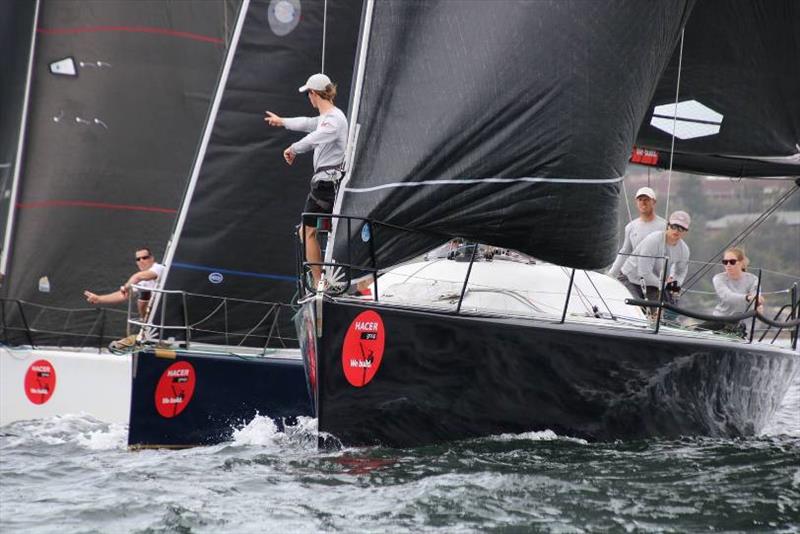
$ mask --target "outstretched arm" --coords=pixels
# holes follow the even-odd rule
[[[96,305],[106,305],[117,304],[125,302],[127,298],[126,294],[119,290],[108,294],[98,295],[85,289],[84,294],[88,303]]]

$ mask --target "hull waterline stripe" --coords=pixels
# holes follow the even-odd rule
[[[430,180],[414,182],[399,182],[384,184],[378,186],[362,188],[353,188],[347,187],[344,191],[355,193],[362,193],[371,192],[383,189],[406,187],[414,187],[434,185],[465,185],[485,183],[512,183],[519,182],[542,183],[558,183],[582,185],[592,185],[618,183],[622,181],[624,177],[620,177],[605,179],[580,179],[558,178],[525,177],[515,178],[496,178],[474,179]]]
[[[18,203],[17,208],[22,209],[64,207],[76,207],[100,209],[123,211],[136,211],[172,214],[177,213],[177,209],[148,206],[116,204],[86,201],[48,200],[46,201],[39,201],[23,203]]]
[[[70,35],[84,33],[101,33],[108,32],[141,33],[156,34],[218,44],[223,44],[224,41],[220,38],[213,37],[187,32],[172,30],[164,28],[154,27],[122,26],[95,26],[93,27],[71,28],[37,28],[38,33],[49,35]]]
[[[191,270],[202,271],[212,273],[218,273],[257,278],[283,281],[295,283],[297,279],[293,276],[280,275],[264,273],[260,273],[227,269],[206,266],[177,262],[173,262],[171,266]]]

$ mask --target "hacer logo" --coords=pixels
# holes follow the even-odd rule
[[[719,133],[724,116],[693,99],[675,104],[666,104],[655,107],[650,124],[656,128],[672,135],[674,129],[675,137],[682,140],[714,135]]]

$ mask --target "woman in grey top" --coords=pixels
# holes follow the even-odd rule
[[[738,248],[730,248],[724,252],[722,262],[725,271],[713,276],[713,284],[719,300],[718,304],[713,311],[713,315],[722,317],[740,314],[750,309],[757,292],[758,278],[754,275],[746,271],[749,261],[742,249]],[[735,323],[720,321],[708,321],[697,326],[704,329],[734,331],[741,334],[745,334],[745,328]],[[758,295],[758,310],[763,313],[763,297]]]

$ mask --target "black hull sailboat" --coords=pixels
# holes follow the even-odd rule
[[[250,422],[258,415],[272,418],[279,430],[296,423],[298,417],[312,415],[302,362],[292,354],[260,355],[227,354],[202,350],[178,351],[159,349],[146,349],[133,355],[133,379],[131,401],[131,423],[129,427],[128,446],[134,448],[179,448],[212,444],[230,440],[234,431]]]
[[[620,179],[633,146],[656,153],[667,147],[703,173],[727,175],[730,157],[742,162],[749,176],[800,175],[798,104],[767,95],[798,94],[797,59],[798,6],[790,1],[754,6],[749,2],[665,2],[660,4],[585,2],[495,3],[368,1],[360,40],[359,74],[350,123],[357,129],[352,161],[334,212],[332,238],[324,264],[329,280],[327,293],[309,288],[297,326],[319,429],[345,445],[409,446],[503,433],[546,430],[593,440],[692,435],[743,436],[759,433],[800,371],[796,343],[782,347],[661,323],[664,301],[633,301],[619,282],[596,271],[610,264],[616,251],[616,209]],[[450,243],[480,243],[538,258],[511,269],[473,246],[469,265],[418,257],[450,239]],[[726,81],[744,57],[761,83],[732,86]],[[363,288],[367,278],[372,300],[344,295],[337,281]],[[796,332],[796,316],[780,324],[758,313],[758,320]],[[561,298],[563,311],[547,302],[555,293]],[[758,114],[747,105],[753,102],[769,102]],[[671,312],[701,318],[697,313],[676,308]],[[465,274],[459,281],[437,268]],[[638,306],[657,311],[648,319]],[[716,38],[701,38],[711,25]]]
[[[774,346],[762,347],[668,333],[635,332],[625,329],[489,316],[458,315],[319,297],[306,305],[302,330],[309,343],[304,349],[305,363],[312,381],[319,431],[329,433],[346,445],[387,445],[404,447],[471,437],[549,429],[559,434],[591,440],[629,439],[656,436],[675,438],[686,435],[739,437],[761,432],[800,370],[800,357],[794,352]],[[385,350],[356,378],[355,383],[349,379],[351,360],[363,361],[345,339],[365,314],[380,316],[379,335]],[[314,336],[314,307],[321,306],[322,336]]]

